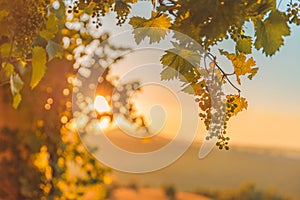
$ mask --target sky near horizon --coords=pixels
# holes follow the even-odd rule
[[[247,80],[243,80],[241,88],[242,92],[241,95],[247,98],[249,105],[248,110],[244,111],[230,121],[228,129],[228,134],[231,138],[231,144],[238,145],[265,147],[287,148],[300,149],[300,104],[300,64],[299,60],[300,46],[300,27],[292,26],[291,36],[285,37],[285,43],[275,55],[271,57],[264,56],[261,51],[253,50],[253,56],[257,63],[259,71],[252,81]],[[136,66],[147,62],[147,57],[131,55],[131,58],[116,64],[112,71],[119,75],[128,72],[130,66]],[[108,29],[112,35],[128,30],[128,26],[118,28],[112,25],[112,17],[108,16],[107,20],[104,20],[103,27]],[[132,15],[148,16],[151,12],[151,8],[145,3],[133,7]],[[232,41],[225,41],[213,48],[213,53],[217,54],[217,48],[234,49]],[[145,104],[151,102],[151,88],[143,95],[146,100],[140,99]],[[202,123],[200,121],[197,137],[203,138],[205,133]],[[165,109],[170,111],[172,117],[178,109],[172,106],[176,104],[171,103],[171,107]],[[174,127],[170,121],[164,131],[168,132],[172,132]],[[229,63],[220,58],[219,63],[226,65]],[[168,98],[161,94],[161,98],[168,104]],[[249,33],[254,32],[249,25]],[[155,53],[151,53],[151,57],[155,57]],[[125,61],[127,68],[123,65]],[[157,96],[156,92],[152,96]]]

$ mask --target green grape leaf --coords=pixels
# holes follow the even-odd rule
[[[12,107],[15,109],[17,109],[22,100],[22,97],[20,93],[18,93],[13,96],[13,100]]]
[[[262,48],[264,53],[268,56],[271,56],[275,54],[284,43],[283,36],[287,36],[290,35],[290,29],[288,25],[287,24],[287,19],[286,15],[278,11],[273,10],[267,19],[263,21],[259,19],[255,21],[255,33],[256,39],[254,44],[256,49],[258,50]]]
[[[252,57],[247,60],[245,54],[241,53],[239,55],[231,54],[223,50],[219,50],[221,55],[225,55],[232,63],[237,80],[238,83],[241,84],[240,76],[247,75],[250,80],[255,76],[259,69],[253,66],[256,66],[256,63]]]
[[[19,75],[20,74],[12,74],[10,77],[10,84],[11,92],[13,96],[20,92],[21,88],[22,89],[24,85],[24,83]]]
[[[229,111],[234,115],[236,116],[237,114],[245,109],[245,111],[248,107],[248,103],[245,98],[241,97],[238,95],[228,95],[226,96],[227,102],[232,106],[227,106],[227,112]],[[233,110],[232,108],[233,106]]]
[[[36,47],[33,48],[32,55],[32,74],[30,84],[31,89],[32,89],[37,86],[37,85],[43,77],[45,73],[46,67],[46,61],[47,63],[46,56],[46,52],[44,48],[36,46]]]
[[[48,56],[48,61],[49,61],[56,57],[61,59],[63,55],[63,49],[60,44],[57,43],[52,40],[49,40],[47,46],[46,45],[46,49]]]
[[[179,77],[179,75],[184,75],[194,70],[194,67],[198,65],[200,61],[201,57],[197,52],[190,49],[184,48],[175,43],[173,43],[173,44],[175,48],[170,49],[164,52],[167,52],[162,56],[160,60],[164,67],[169,67],[177,71],[179,73],[170,72],[172,73],[166,73],[171,71],[170,70],[166,71],[162,71],[164,72],[164,76],[163,76],[165,80],[168,80]]]
[[[250,54],[252,51],[252,38],[248,36],[243,36],[245,37],[239,37],[237,40],[236,45],[236,49],[240,52],[246,54]]]
[[[7,43],[5,43],[1,45],[0,48],[0,55],[3,57],[8,57],[11,49],[11,44]]]
[[[160,72],[161,80],[171,80],[175,78],[178,74],[178,72],[174,69],[170,67],[165,67],[161,73]]]
[[[193,68],[192,70],[184,74],[180,74],[179,76],[179,80],[185,83],[183,84],[185,85],[190,83],[194,83],[198,82],[199,79],[201,75],[200,72],[200,70],[198,69]]]
[[[148,37],[150,38],[150,44],[152,43],[159,42],[162,38],[163,40],[169,31],[168,28],[170,28],[171,24],[171,18],[167,16],[169,15],[164,14],[160,14],[156,12],[152,12],[152,15],[150,19],[146,19],[141,17],[132,17],[129,22],[135,30],[133,30],[133,32],[135,39],[136,43],[138,44],[143,40]],[[140,28],[146,28],[144,29],[138,29]]]
[[[47,40],[49,40],[53,38],[57,34],[58,30],[58,21],[55,14],[51,13],[48,17],[46,23],[46,28],[41,31],[40,34],[41,36]]]

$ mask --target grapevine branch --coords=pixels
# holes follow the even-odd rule
[[[8,80],[6,81],[4,81],[0,83],[0,87],[4,86],[5,85],[10,83],[10,81]]]
[[[225,78],[232,87],[237,90],[240,95],[241,90],[233,84],[229,78],[228,77],[228,76],[236,74],[234,73],[236,72],[230,73],[225,73],[223,69],[218,65],[215,59],[215,55],[214,57],[210,52],[207,52],[205,55],[205,57],[209,57],[210,60],[214,62],[214,64],[222,74],[223,77],[221,78]],[[205,65],[206,71],[207,69]]]

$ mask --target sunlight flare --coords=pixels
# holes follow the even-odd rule
[[[112,109],[111,108],[108,103],[106,99],[102,96],[98,95],[98,97],[97,95],[94,101],[94,108],[98,111],[96,112],[103,113],[108,112]]]

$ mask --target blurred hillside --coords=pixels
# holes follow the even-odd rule
[[[300,198],[300,152],[288,150],[264,149],[260,149],[234,146],[228,151],[220,151],[217,149],[213,150],[207,157],[201,160],[198,159],[198,152],[201,144],[194,143],[183,156],[174,163],[163,169],[151,173],[141,174],[131,174],[115,171],[113,173],[114,179],[123,184],[134,182],[143,185],[154,187],[160,187],[165,184],[172,184],[179,190],[190,191],[194,191],[200,188],[213,189],[237,189],[242,183],[249,182],[254,182],[259,188],[267,190],[271,188],[277,191],[278,193],[298,199]],[[158,149],[169,142],[165,139],[158,137],[146,141],[134,138],[121,133],[118,131],[108,133],[108,135],[111,141],[122,148],[128,147],[126,150],[136,152],[149,152]],[[91,142],[96,143],[98,137],[93,135]],[[152,164],[150,163],[140,163],[143,164]]]

